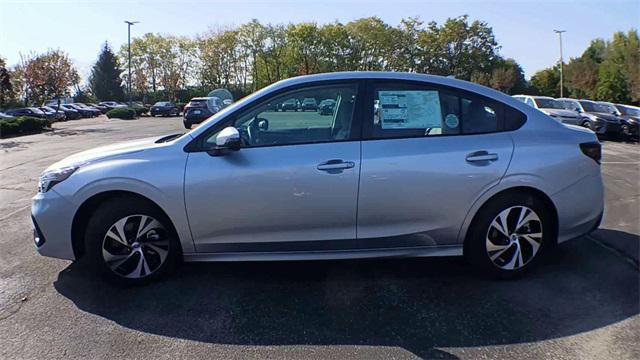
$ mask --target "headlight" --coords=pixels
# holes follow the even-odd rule
[[[75,172],[80,166],[71,166],[69,167],[65,167],[49,171],[42,174],[39,180],[38,191],[41,193],[47,192],[49,190],[54,186],[59,183],[65,180]]]

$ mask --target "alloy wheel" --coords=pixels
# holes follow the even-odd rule
[[[168,256],[170,243],[167,232],[163,225],[154,218],[146,215],[131,215],[122,218],[114,223],[105,234],[102,245],[102,258],[113,273],[126,278],[141,278],[151,275],[163,265]]]
[[[523,206],[515,206],[504,210],[498,214],[490,224],[486,237],[486,250],[489,257],[495,266],[505,270],[516,270],[521,268],[531,261],[536,255],[540,249],[543,237],[542,227],[542,223],[539,216],[530,208]]]

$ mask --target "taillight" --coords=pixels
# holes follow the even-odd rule
[[[602,157],[601,144],[598,142],[590,142],[586,143],[582,143],[579,145],[582,152],[587,156],[591,158],[599,164],[600,164],[601,158]]]

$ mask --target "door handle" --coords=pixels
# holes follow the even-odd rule
[[[466,161],[469,162],[477,162],[490,161],[494,161],[498,160],[498,155],[495,153],[489,153],[486,151],[479,151],[468,154],[466,157]]]
[[[350,161],[345,161],[338,159],[334,159],[320,164],[317,167],[318,170],[325,171],[340,170],[353,168],[355,165],[355,163]]]

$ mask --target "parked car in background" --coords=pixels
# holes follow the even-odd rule
[[[59,107],[61,111],[64,111],[66,116],[67,120],[75,120],[83,118],[83,113],[74,107],[73,107],[68,104],[60,104]]]
[[[12,116],[17,117],[24,116],[35,117],[45,119],[47,119],[47,115],[41,110],[39,108],[33,107],[27,107],[23,108],[16,108],[8,110],[5,113]]]
[[[579,113],[573,110],[569,110],[564,108],[561,103],[560,103],[551,97],[541,96],[519,95],[513,95],[513,97],[539,110],[553,118],[563,123],[575,125],[581,125],[583,121]]]
[[[156,102],[150,109],[150,115],[153,117],[157,115],[166,116],[177,116],[181,113],[174,103],[166,101],[162,101],[160,102]]]
[[[224,108],[232,104],[233,102],[233,100],[229,99],[224,99],[222,102],[222,107]]]
[[[80,106],[76,104],[65,104],[64,106],[68,108],[71,108],[76,110],[80,113],[82,118],[89,118],[97,116],[96,110],[94,109],[88,109]]]
[[[99,105],[107,107],[110,110],[117,108],[122,108],[127,107],[126,105],[113,101],[103,101],[98,103]]]
[[[640,136],[639,132],[640,114],[640,107],[633,106],[620,104],[614,104],[614,105],[621,115],[619,116],[624,120],[621,131],[623,135],[629,138],[637,138]]]
[[[411,73],[381,72],[341,72],[297,77],[277,82],[245,97],[190,132],[102,147],[70,156],[48,167],[40,178],[31,209],[35,246],[40,255],[75,260],[109,279],[129,285],[145,283],[169,272],[177,261],[256,261],[439,256],[463,256],[481,272],[500,278],[513,278],[523,274],[560,243],[581,237],[599,227],[604,211],[604,192],[600,166],[601,146],[593,132],[574,126],[566,126],[507,95],[473,83],[450,78]],[[279,115],[271,106],[290,98],[332,98],[336,101],[334,121],[324,121],[318,113]],[[378,100],[378,115],[370,112]]]
[[[41,110],[46,114],[49,119],[57,121],[63,121],[67,120],[65,112],[61,110],[55,110],[54,108],[46,106],[40,107],[40,109]]]
[[[87,105],[96,109],[100,110],[101,113],[104,114],[110,110],[108,107],[101,105],[93,103],[87,103]]]
[[[280,108],[279,110],[284,112],[287,111],[298,111],[300,108],[300,101],[294,98],[290,98],[281,103]]]
[[[331,99],[325,99],[320,102],[318,106],[318,111],[320,115],[333,115],[334,111],[335,104],[336,104],[335,100]]]
[[[6,120],[15,119],[15,116],[9,115],[3,112],[0,112],[0,120]]]
[[[206,119],[220,111],[222,107],[220,99],[216,97],[196,97],[186,104],[183,111],[183,123],[186,129],[190,129],[193,124],[197,124],[202,122]]]
[[[589,100],[579,100],[568,98],[555,99],[562,104],[563,108],[579,112],[582,117],[582,122],[580,125],[589,129],[600,135],[619,136],[621,128],[621,119],[615,115],[611,114],[605,106]]]
[[[313,111],[317,111],[317,105],[318,107],[317,100],[314,98],[304,98],[301,105],[301,110],[304,111],[310,110]]]
[[[96,117],[102,114],[102,112],[98,109],[87,105],[83,103],[79,103],[77,102],[72,104],[75,105],[84,109],[89,110],[92,114],[92,116]]]

